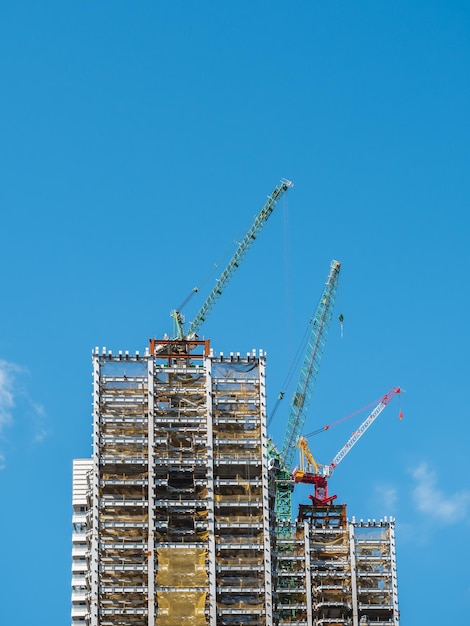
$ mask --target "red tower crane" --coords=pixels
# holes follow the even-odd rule
[[[316,462],[309,448],[307,441],[305,437],[299,437],[298,442],[298,446],[300,449],[300,462],[299,467],[293,470],[292,475],[295,483],[302,483],[313,484],[315,489],[314,495],[308,495],[314,505],[326,505],[333,501],[337,496],[336,495],[328,496],[328,480],[331,476],[334,470],[380,414],[394,396],[401,393],[401,388],[397,387],[392,387],[381,399],[379,403],[357,429],[335,456],[329,464],[323,465]],[[330,427],[326,426],[325,430]]]

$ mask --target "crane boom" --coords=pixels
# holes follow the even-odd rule
[[[281,460],[288,471],[291,467],[297,439],[303,430],[319,368],[331,322],[336,292],[339,280],[340,261],[332,260],[330,270],[318,307],[311,321],[311,328],[303,363],[291,407],[281,452]]]
[[[379,403],[375,408],[362,423],[358,429],[351,436],[346,443],[336,455],[329,465],[332,471],[338,465],[367,430],[395,395],[401,393],[401,389],[398,387],[394,387],[383,396]]]
[[[204,303],[199,310],[189,327],[187,334],[188,338],[197,333],[200,328],[217,301],[220,297],[231,278],[263,227],[272,213],[276,205],[287,190],[293,186],[292,182],[286,179],[281,179],[280,183],[276,186],[259,213],[256,217],[252,225],[241,242],[239,243],[236,251],[230,260]],[[178,312],[172,312],[173,317]]]
[[[277,463],[278,474],[276,482],[276,513],[279,522],[290,522],[292,515],[292,480],[290,471],[294,452],[294,446],[304,426],[305,420],[324,349],[332,317],[336,292],[339,280],[340,262],[333,260],[331,264],[329,274],[316,311],[310,322],[310,331],[303,363],[291,407],[281,452],[278,452],[274,444],[270,444],[268,453],[275,464]]]

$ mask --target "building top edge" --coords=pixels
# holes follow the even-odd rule
[[[105,347],[95,347],[92,351],[92,356],[105,360],[147,360],[150,358],[166,358],[172,355],[151,355],[148,348],[145,348],[144,352],[136,351],[132,354],[129,350],[119,350],[115,352]],[[220,359],[232,361],[235,360],[248,360],[266,357],[266,353],[263,349],[247,351],[243,356],[240,352],[229,352],[227,355],[221,352],[216,356],[211,348],[209,358],[218,360]]]

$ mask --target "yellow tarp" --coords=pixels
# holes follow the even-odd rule
[[[203,548],[186,548],[182,549],[168,548],[159,548],[157,552],[157,564],[156,585],[160,587],[187,588],[205,587],[208,583],[208,575],[206,569],[206,558],[207,550]],[[156,626],[206,626],[205,607],[207,591],[171,591],[156,591],[157,609]]]
[[[161,548],[157,550],[157,557],[158,561],[156,579],[156,585],[164,587],[187,587],[185,588],[203,587],[208,584],[208,575],[206,569],[206,548],[186,548],[182,549],[168,548]]]
[[[206,592],[185,592],[181,593],[175,592],[157,592],[157,599],[158,606],[155,626],[206,626],[207,623],[204,612],[206,599]]]

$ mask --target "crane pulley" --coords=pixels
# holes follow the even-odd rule
[[[301,483],[314,484],[315,488],[315,495],[310,497],[314,503],[324,505],[334,500],[337,496],[328,496],[328,488],[327,481],[332,474],[334,470],[354,446],[372,424],[395,395],[402,393],[401,387],[392,387],[380,400],[378,404],[361,424],[335,456],[329,464],[325,465],[316,462],[309,448],[306,437],[299,437],[297,444],[300,450],[300,462],[299,467],[294,469],[292,473],[292,477],[295,483]]]

